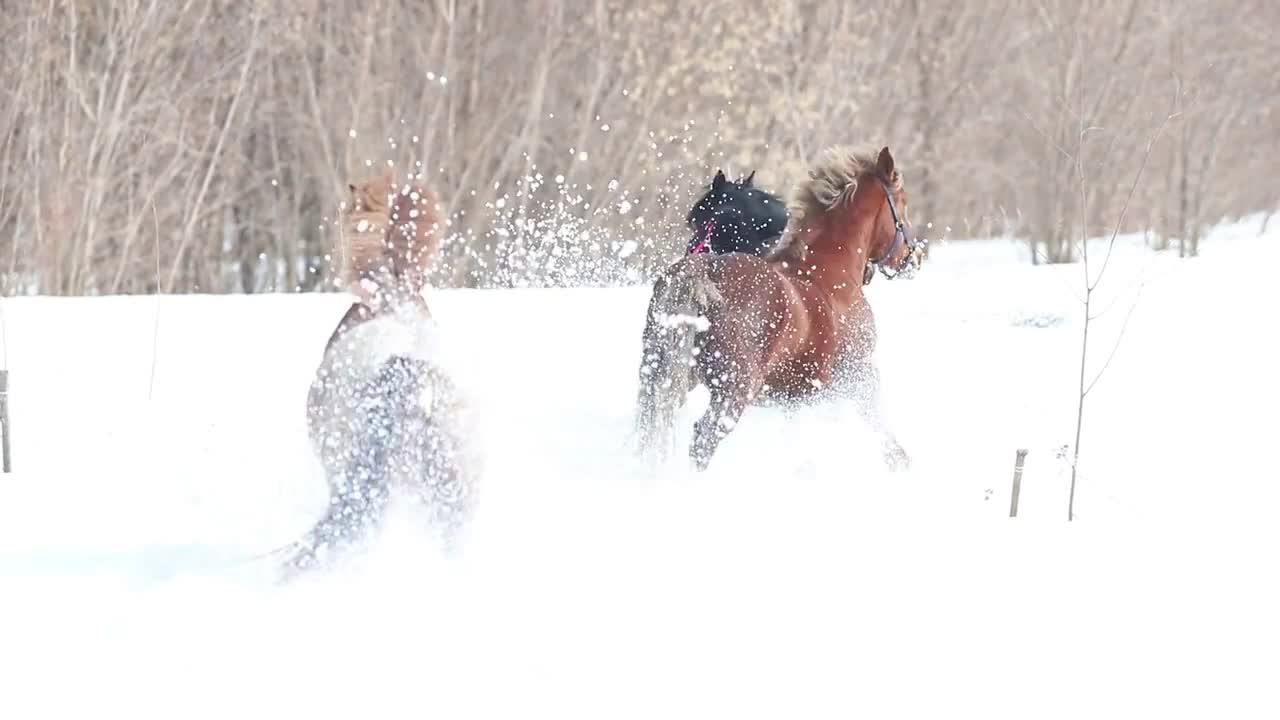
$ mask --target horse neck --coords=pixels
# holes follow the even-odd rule
[[[339,321],[326,344],[326,353],[340,337],[362,324],[381,318],[391,317],[409,324],[430,320],[431,313],[424,299],[418,293],[380,303],[372,303],[359,299],[351,305],[347,312]]]
[[[412,324],[430,318],[430,311],[423,297],[418,293],[406,291],[400,291],[388,296],[378,303],[369,305],[371,314],[371,319],[392,317],[401,322]]]
[[[872,231],[875,219],[874,215],[850,218],[842,217],[843,213],[829,216],[811,231],[817,234],[808,247],[807,258],[803,263],[810,271],[812,281],[835,295],[850,295],[861,292],[862,279],[866,266],[870,260]],[[851,207],[844,212],[852,215],[855,209]]]

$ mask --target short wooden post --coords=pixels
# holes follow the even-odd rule
[[[1016,517],[1017,513],[1024,462],[1028,451],[1025,449],[1018,449],[1016,453],[1015,466],[1013,479],[1011,496],[1010,517]]]
[[[8,370],[0,370],[0,451],[2,455],[3,473],[11,473],[10,436],[10,426],[8,396]]]

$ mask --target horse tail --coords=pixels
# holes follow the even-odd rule
[[[706,274],[706,264],[698,255],[672,268],[656,281],[649,305],[642,341],[643,351],[639,374],[639,388],[634,427],[641,455],[652,461],[663,461],[674,446],[673,428],[676,414],[695,385],[694,372],[696,335],[709,327],[706,311],[723,300],[719,290]]]

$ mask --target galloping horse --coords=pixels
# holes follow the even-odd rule
[[[921,266],[924,243],[912,235],[902,177],[887,146],[877,153],[829,147],[795,190],[788,233],[765,258],[743,253],[686,255],[656,280],[643,333],[636,424],[641,453],[659,461],[671,448],[676,413],[699,381],[708,387],[711,403],[695,427],[690,456],[697,470],[705,470],[717,448],[750,404],[760,399],[794,402],[815,397],[822,391],[853,397],[866,421],[881,435],[887,463],[904,468],[909,457],[882,420],[878,369],[872,359],[876,338],[874,316],[862,289],[878,269],[888,277],[911,277]]]
[[[728,181],[722,171],[717,171],[708,190],[694,205],[686,217],[686,224],[695,233],[686,249],[689,254],[707,252],[718,254],[741,252],[763,256],[770,250],[786,228],[788,214],[785,202],[779,196],[753,186],[754,171],[744,179],[737,181]]]
[[[377,530],[394,490],[402,490],[425,505],[447,549],[452,549],[468,517],[477,480],[478,462],[467,442],[471,433],[465,400],[452,379],[437,365],[434,321],[422,295],[429,268],[439,249],[440,212],[435,194],[413,183],[397,184],[386,174],[349,187],[349,202],[343,208],[345,279],[356,299],[330,336],[307,398],[307,423],[310,440],[324,469],[330,492],[330,508],[305,537],[292,545],[285,569],[290,573],[318,563],[320,548],[351,545]]]

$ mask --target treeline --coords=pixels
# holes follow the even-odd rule
[[[445,286],[608,283],[639,279],[679,254],[689,204],[718,167],[737,175],[756,170],[756,184],[784,192],[822,146],[833,143],[889,144],[904,170],[915,221],[931,237],[1015,236],[1033,245],[1035,261],[1070,261],[1075,238],[1110,228],[1157,127],[1164,124],[1125,224],[1192,255],[1207,223],[1280,205],[1272,170],[1279,133],[1280,53],[1274,36],[1280,5],[1259,0],[1056,0],[992,2],[800,0],[397,0],[261,2],[222,0],[63,0],[6,4],[0,18],[0,290],[7,294],[303,291],[329,287],[337,210],[348,181],[392,165],[425,173],[451,213],[450,235],[435,282]]]

